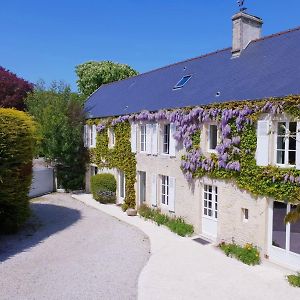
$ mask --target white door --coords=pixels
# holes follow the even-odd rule
[[[118,203],[120,204],[124,203],[125,195],[125,176],[124,172],[120,171],[119,170],[119,174],[118,178],[119,176],[118,193]]]
[[[146,172],[141,172],[143,171],[139,172],[139,204],[142,205],[146,200]]]
[[[296,271],[300,271],[300,220],[294,224],[285,224],[284,219],[285,215],[296,207],[293,205],[275,201],[270,203],[269,212],[269,254],[270,260],[286,266]]]
[[[202,222],[202,234],[206,236],[211,239],[215,240],[217,237],[217,229],[218,207],[218,190],[216,186],[210,185],[204,185],[203,194],[203,201]]]

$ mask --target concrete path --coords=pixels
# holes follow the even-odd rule
[[[22,299],[60,299],[136,299],[137,295],[139,274],[149,258],[150,245],[149,240],[140,230],[106,214],[89,207],[65,194],[53,194],[36,199],[31,205],[36,217],[31,220],[23,231],[16,235],[0,237],[0,299],[10,299],[15,300]]]
[[[182,238],[172,233],[167,229],[156,225],[139,217],[128,217],[120,208],[113,205],[103,205],[93,200],[90,194],[72,195],[77,199],[85,203],[132,225],[136,226],[149,236],[151,244],[151,257],[141,273],[139,280],[139,300],[166,300],[170,299],[175,300],[185,299],[190,300],[196,299],[225,300],[260,300],[265,299],[280,300],[284,299],[295,300],[300,300],[300,289],[290,287],[284,277],[291,272],[268,262],[252,268],[234,259],[226,257],[220,250],[211,245],[204,246],[194,241],[190,238]]]

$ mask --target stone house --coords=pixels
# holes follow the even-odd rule
[[[161,68],[111,84],[103,85],[86,100],[85,108],[89,115],[85,131],[85,144],[91,150],[96,149],[100,132],[106,135],[109,149],[113,149],[118,141],[113,127],[123,122],[129,122],[131,151],[136,161],[136,181],[134,185],[136,208],[145,203],[171,215],[180,216],[193,225],[197,234],[216,242],[252,243],[259,247],[263,256],[295,270],[300,270],[300,222],[285,225],[284,216],[295,208],[299,201],[296,197],[300,182],[300,120],[297,116],[300,100],[300,28],[290,30],[261,38],[262,20],[243,11],[233,15],[233,39],[231,47]],[[104,167],[92,162],[87,171],[87,191],[89,191],[89,177],[99,172],[109,172],[115,175],[118,185],[117,192],[119,204],[126,201],[127,173],[113,166]],[[247,137],[251,140],[250,127],[255,129],[255,142],[246,149]],[[113,126],[104,126],[109,122]],[[285,194],[291,198],[285,199]]]

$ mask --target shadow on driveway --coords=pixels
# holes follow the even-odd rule
[[[81,214],[79,210],[73,209],[67,207],[40,203],[32,203],[31,206],[32,212],[32,216],[24,226],[18,233],[11,235],[0,235],[0,263],[19,253],[25,251],[41,242],[50,236],[60,231],[61,231],[75,223],[81,218]]]

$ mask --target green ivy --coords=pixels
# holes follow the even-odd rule
[[[135,208],[136,203],[135,202],[136,195],[134,186],[136,181],[136,163],[135,154],[131,152],[131,146],[130,139],[131,131],[129,122],[116,124],[113,128],[115,136],[115,144],[113,148],[108,147],[109,140],[108,136],[107,129],[97,134],[96,148],[91,150],[91,162],[96,164],[100,168],[115,168],[124,172],[125,176],[126,193],[124,203],[122,207],[124,211],[128,208]]]

